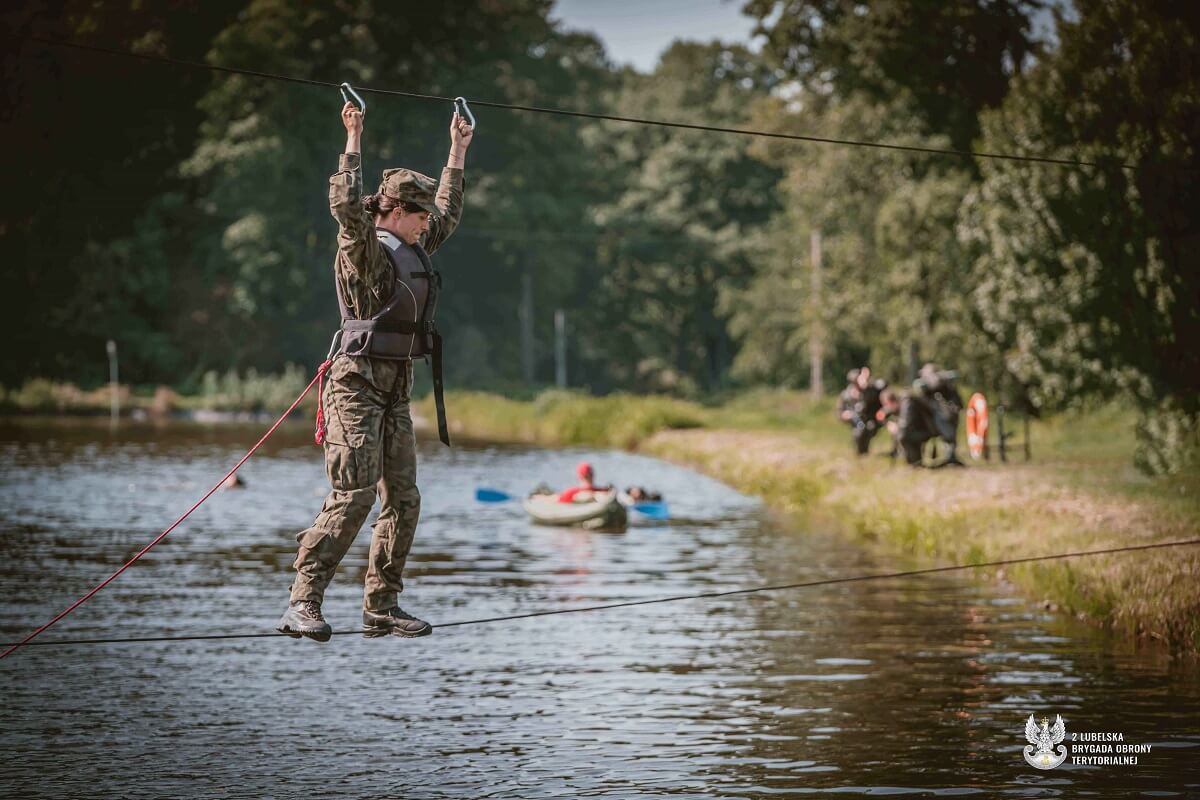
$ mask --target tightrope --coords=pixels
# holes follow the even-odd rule
[[[567,109],[506,103],[468,98],[472,106],[587,119],[746,136],[927,154],[1036,163],[1052,165],[1104,169],[1137,170],[1137,166],[1114,161],[1109,163],[1035,155],[1024,155],[908,145],[797,134],[742,128],[727,127],[597,113]],[[163,56],[144,54],[79,43],[34,36],[30,40],[41,44],[208,71],[318,87],[338,88],[341,83],[247,69],[223,66]],[[355,87],[360,92],[443,103],[455,101],[453,97],[398,90],[367,87]]]
[[[325,362],[317,371],[313,378],[290,406],[271,426],[255,445],[189,509],[173,523],[128,560],[118,569],[50,620],[29,634],[21,641],[0,645],[9,648],[0,654],[0,660],[22,647],[30,645],[33,639],[65,617],[90,599],[145,555],[185,520],[229,479],[262,445],[297,407],[312,388],[324,375],[329,362]]]
[[[1200,538],[1194,539],[1007,559],[885,573],[878,573],[820,580],[652,598],[578,607],[544,610],[515,614],[456,621],[433,626],[441,629],[498,623],[544,617],[677,602],[687,600],[711,599],[767,592],[799,589],[850,583],[928,575],[973,569],[1000,567],[1053,560],[1187,546],[1200,545]],[[239,633],[149,636],[119,638],[57,639],[30,643],[28,638],[20,643],[4,643],[0,646],[60,646],[251,639],[278,638],[293,638],[278,632]],[[362,635],[360,630],[336,631],[332,635]]]

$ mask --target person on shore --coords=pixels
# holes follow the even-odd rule
[[[840,419],[850,425],[855,452],[860,456],[868,454],[871,441],[884,424],[878,415],[882,407],[881,394],[887,387],[887,382],[881,379],[872,380],[870,367],[865,366],[852,370],[847,375],[848,385],[839,396],[838,410]]]
[[[348,140],[329,188],[330,211],[339,225],[334,274],[342,321],[339,344],[320,400],[327,424],[323,442],[326,471],[332,488],[312,526],[297,534],[298,548],[289,605],[277,627],[283,633],[327,642],[333,631],[321,612],[324,592],[379,495],[382,507],[373,529],[364,589],[363,633],[367,636],[424,636],[432,631],[430,624],[403,611],[396,602],[403,588],[402,575],[420,513],[420,495],[416,483],[416,446],[409,406],[414,359],[429,355],[437,338],[432,325],[438,278],[429,258],[455,230],[463,213],[463,163],[474,132],[456,111],[450,124],[451,150],[440,181],[405,168],[385,170],[377,193],[363,197],[360,146],[365,114],[349,101],[340,112]]]
[[[847,385],[839,395],[837,408],[839,420],[853,427],[858,423],[857,406],[861,399],[861,392],[858,385],[860,370],[856,368],[848,371],[846,377]]]
[[[592,500],[596,493],[612,491],[612,486],[597,486],[594,482],[594,470],[588,462],[582,462],[577,465],[576,471],[578,483],[574,486],[565,490],[558,495],[558,502],[562,503],[585,502]]]
[[[939,437],[946,444],[946,457],[935,466],[964,466],[956,455],[957,432],[959,417],[963,404],[956,385],[956,372],[938,369],[937,364],[927,363],[920,370],[911,392],[901,403],[898,422],[898,439],[908,464],[919,467],[922,463],[922,451],[925,443]]]
[[[894,460],[900,454],[899,431],[899,413],[901,405],[901,399],[894,389],[887,387],[880,392],[880,409],[876,415],[877,420],[889,432],[891,439],[891,449],[886,455]]]

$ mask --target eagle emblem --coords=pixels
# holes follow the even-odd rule
[[[1061,715],[1056,715],[1054,724],[1050,726],[1048,718],[1043,718],[1039,727],[1032,713],[1026,721],[1025,734],[1030,744],[1023,748],[1023,755],[1028,764],[1038,769],[1046,770],[1054,768],[1063,763],[1067,755],[1066,748],[1060,744],[1066,736],[1065,725]],[[1056,754],[1054,745],[1058,745]]]

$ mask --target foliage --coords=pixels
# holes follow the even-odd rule
[[[546,390],[530,402],[512,400],[501,396],[478,392],[455,392],[448,395],[446,403],[452,431],[460,431],[473,438],[553,444],[573,444],[630,448],[659,430],[695,428],[703,425],[704,411],[694,404],[673,398],[658,396],[634,396],[620,393],[597,397],[559,390]],[[432,419],[435,412],[431,398],[427,397],[417,407],[427,418]]]
[[[758,148],[767,158],[785,163],[788,171],[779,188],[787,202],[768,229],[767,250],[760,269],[745,291],[726,289],[722,302],[730,311],[730,329],[741,340],[735,368],[740,377],[794,386],[808,385],[809,339],[816,330],[824,341],[825,363],[840,373],[868,361],[884,374],[898,378],[913,373],[922,359],[966,362],[966,277],[953,227],[959,204],[970,182],[967,172],[951,162],[932,164],[924,157],[887,151],[813,150],[770,145]],[[761,103],[756,122],[783,131],[838,138],[857,136],[916,146],[946,146],[945,140],[920,134],[920,123],[905,106],[880,107],[859,96],[843,103],[827,103],[815,113],[803,103]],[[820,298],[813,296],[810,235],[815,229],[822,234],[822,272]]]
[[[1054,409],[1091,395],[1132,394],[1150,416],[1167,415],[1161,424],[1145,419],[1139,429],[1151,440],[1161,430],[1163,441],[1147,441],[1143,466],[1182,464],[1188,441],[1200,415],[1200,273],[1195,232],[1200,224],[1195,177],[1200,166],[1200,76],[1187,59],[1200,42],[1200,24],[1193,15],[1180,15],[1170,5],[1112,2],[1080,2],[1078,21],[1059,21],[1061,46],[1016,86],[1007,103],[984,117],[985,148],[1020,152],[1032,149],[1109,165],[1081,170],[1051,170],[1029,163],[989,162],[983,165],[985,180],[968,198],[960,224],[961,237],[976,249],[977,288],[973,300],[984,330],[1037,405]]]
[[[306,386],[310,378],[300,366],[288,364],[282,373],[276,375],[266,374],[261,375],[252,368],[241,374],[233,370],[220,374],[214,371],[206,372],[201,382],[198,406],[204,409],[230,411],[264,411],[278,413],[287,408]]]
[[[1046,4],[1040,0],[1003,0],[935,3],[913,0],[745,0],[744,10],[759,21],[759,31],[766,35],[765,52],[780,69],[797,79],[817,97],[845,98],[859,93],[885,106],[897,98],[906,99],[927,130],[945,135],[955,149],[968,150],[978,132],[977,116],[982,109],[998,105],[1008,93],[1010,76],[1021,71],[1038,48],[1030,18]]]
[[[1196,164],[1200,96],[1196,17],[1182,1],[1079,0],[1053,31],[1034,29],[1052,5],[1039,0],[971,0],[937,5],[911,0],[744,0],[766,38],[761,52],[718,42],[675,42],[650,75],[613,67],[597,40],[550,20],[551,0],[415,5],[400,14],[380,0],[344,2],[62,0],[22,4],[5,18],[16,38],[6,70],[6,172],[16,181],[0,215],[0,258],[11,267],[0,330],[17,357],[0,364],[0,380],[11,386],[38,376],[93,385],[105,379],[104,341],[119,342],[123,379],[194,389],[211,373],[239,375],[244,388],[212,389],[213,403],[273,403],[276,397],[254,377],[320,361],[338,321],[330,271],[334,231],[324,189],[343,142],[334,90],[48,47],[31,35],[355,85],[737,128],[911,146],[1085,158],[1105,165],[1090,169],[787,141],[478,107],[481,131],[468,158],[466,211],[462,227],[436,256],[446,282],[438,311],[451,387],[514,387],[529,396],[553,377],[553,311],[567,312],[570,385],[602,394],[626,391],[708,399],[752,382],[795,388],[808,384],[810,344],[820,343],[830,387],[845,369],[865,363],[902,385],[923,360],[937,360],[998,399],[1037,413],[1116,396],[1133,396],[1144,411],[1139,464],[1159,470],[1189,469],[1200,419],[1200,285]],[[448,103],[371,94],[363,149],[368,190],[385,166],[404,165],[437,176],[447,150]],[[519,317],[531,286],[532,361],[525,363]],[[823,235],[822,290],[813,292],[810,234]]]
[[[184,338],[175,323],[186,297],[180,232],[187,230],[186,187],[176,169],[196,139],[200,117],[194,105],[210,84],[204,71],[153,66],[131,59],[59,48],[30,40],[36,36],[149,55],[201,60],[216,33],[234,20],[242,2],[203,4],[198,0],[171,0],[150,4],[134,0],[62,0],[18,3],[5,11],[6,57],[3,61],[5,99],[0,128],[5,143],[4,174],[10,188],[0,200],[0,259],[5,265],[6,286],[0,300],[0,337],[18,357],[0,361],[0,380],[11,384],[38,375],[92,383],[106,377],[105,340],[120,339],[125,369],[140,379],[154,371],[179,371]],[[153,231],[142,224],[152,205]],[[146,258],[155,249],[165,257]]]
[[[780,173],[751,155],[744,138],[605,123],[588,133],[597,151],[619,180],[612,197],[593,208],[596,224],[608,233],[599,243],[595,254],[604,280],[590,291],[583,326],[591,336],[582,355],[586,363],[604,364],[613,384],[638,390],[692,394],[702,386],[709,391],[723,383],[733,353],[724,318],[716,302],[722,288],[740,286],[753,271],[756,231],[779,206],[772,188]],[[653,75],[628,74],[612,105],[630,116],[659,117],[676,121],[736,126],[747,122],[750,104],[764,78],[762,69],[744,48],[677,43],[666,52]]]

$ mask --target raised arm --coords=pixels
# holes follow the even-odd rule
[[[341,118],[347,132],[346,151],[340,156],[338,171],[330,177],[329,200],[331,214],[338,223],[339,271],[347,269],[361,273],[367,266],[366,250],[375,240],[373,222],[362,204],[361,138],[363,129],[363,112],[348,101],[341,111]]]
[[[430,224],[430,228],[425,237],[424,246],[427,251],[432,253],[445,242],[458,226],[462,214],[464,201],[464,174],[465,156],[474,134],[473,127],[455,111],[450,125],[451,147],[445,168],[443,169],[435,201],[439,214]]]

